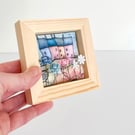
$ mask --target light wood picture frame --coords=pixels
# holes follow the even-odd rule
[[[22,71],[24,71],[28,68],[32,66],[37,66],[41,67],[43,73],[45,73],[42,68],[45,68],[47,64],[44,65],[44,62],[42,62],[41,61],[43,57],[39,56],[39,52],[41,51],[45,44],[42,45],[42,40],[47,40],[47,44],[49,42],[48,39],[50,40],[50,37],[47,39],[44,38],[51,35],[55,36],[56,35],[62,35],[66,34],[70,35],[74,34],[77,47],[79,54],[75,56],[77,58],[70,58],[70,60],[65,58],[64,54],[64,59],[75,62],[75,66],[72,62],[71,66],[72,70],[70,70],[71,71],[75,71],[77,77],[80,73],[75,70],[76,66],[80,68],[81,65],[81,68],[83,72],[81,72],[82,77],[79,78],[81,79],[75,78],[75,80],[68,79],[68,81],[64,81],[61,83],[55,83],[54,80],[52,84],[49,81],[48,85],[45,79],[45,84],[43,83],[44,79],[43,78],[43,74],[42,76],[39,80],[31,89],[26,91],[26,95],[27,103],[30,104],[38,104],[46,101],[50,101],[59,98],[75,94],[82,92],[91,90],[99,87],[99,82],[98,73],[93,46],[92,40],[92,36],[90,31],[89,22],[87,18],[78,18],[76,19],[68,19],[46,20],[38,20],[20,21],[16,22],[15,26],[16,28],[16,32],[20,57]],[[83,64],[78,66],[79,58],[80,56],[82,60],[80,64]],[[53,74],[51,73],[47,70],[49,75],[51,74],[56,78],[56,73]],[[61,59],[58,59],[57,62],[61,61]],[[39,48],[39,46],[41,42],[41,46]],[[68,43],[69,41],[71,39],[68,39]],[[49,70],[50,68],[50,63],[49,65]],[[72,73],[70,74],[74,77]],[[68,52],[71,53],[71,50]],[[53,40],[54,42],[54,38],[53,36]],[[52,46],[52,42],[51,40],[51,44]],[[69,70],[68,68],[68,74]],[[61,46],[64,47],[66,46]],[[42,56],[42,51],[41,54]],[[55,61],[57,60],[52,60]],[[59,74],[62,75],[64,74]]]

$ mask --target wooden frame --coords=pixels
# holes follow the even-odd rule
[[[21,62],[22,70],[23,71],[32,66],[38,66],[40,67],[39,61],[39,57],[37,49],[37,41],[36,36],[37,34],[50,33],[54,33],[65,32],[74,31],[76,32],[78,47],[80,53],[85,56],[86,60],[84,66],[84,79],[73,81],[68,82],[50,86],[48,87],[43,87],[43,82],[42,76],[40,79],[30,90],[26,91],[26,95],[27,103],[30,104],[37,104],[43,102],[53,100],[62,97],[94,89],[94,88],[98,88],[99,84],[99,82],[97,68],[92,41],[92,37],[90,32],[89,23],[87,18],[82,18],[80,19],[67,19],[49,20],[45,20],[23,21],[19,21],[15,24],[16,28],[16,32],[18,41],[18,45],[20,57]]]

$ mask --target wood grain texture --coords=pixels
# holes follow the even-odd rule
[[[84,55],[86,58],[86,63],[84,64],[85,78],[85,79],[69,82],[55,85],[43,88],[42,78],[29,90],[26,92],[26,96],[28,104],[37,104],[43,102],[52,100],[66,96],[67,96],[94,89],[99,87],[99,80],[98,73],[95,56],[93,46],[92,40],[92,36],[90,31],[89,22],[87,18],[81,18],[79,19],[68,19],[46,20],[41,20],[23,21],[19,21],[15,24],[16,28],[16,33],[18,41],[18,45],[21,62],[22,69],[23,71],[28,68],[32,66],[40,66],[39,62],[39,58],[37,48],[36,34],[61,32],[74,31],[76,32],[78,47],[80,54]]]

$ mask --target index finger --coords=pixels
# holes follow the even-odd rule
[[[3,63],[0,64],[0,72],[13,73],[20,73],[21,72],[21,68],[20,61],[18,60],[14,60],[16,61],[12,61]]]
[[[0,72],[0,98],[1,98],[0,100],[2,100],[2,96],[3,98],[4,94],[9,93],[15,93],[23,90],[23,91],[28,89],[34,85],[39,79],[41,76],[41,71],[39,67],[32,67],[30,68],[24,72],[22,73],[15,73],[17,74],[10,73],[6,73]]]

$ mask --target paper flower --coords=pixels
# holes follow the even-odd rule
[[[79,67],[78,61],[77,63],[76,60],[73,60],[73,67],[74,69]]]
[[[61,68],[66,68],[69,64],[69,60],[67,59],[61,59],[59,62]]]
[[[83,63],[87,60],[85,60],[85,56],[81,55],[79,55],[78,58],[78,63],[81,64],[85,64]]]
[[[51,73],[52,71],[55,75],[56,74],[58,73],[60,68],[59,66],[60,65],[56,63],[52,63],[50,66]]]
[[[51,59],[47,56],[43,56],[41,59],[41,61],[43,65],[46,64],[50,64],[51,63]]]

